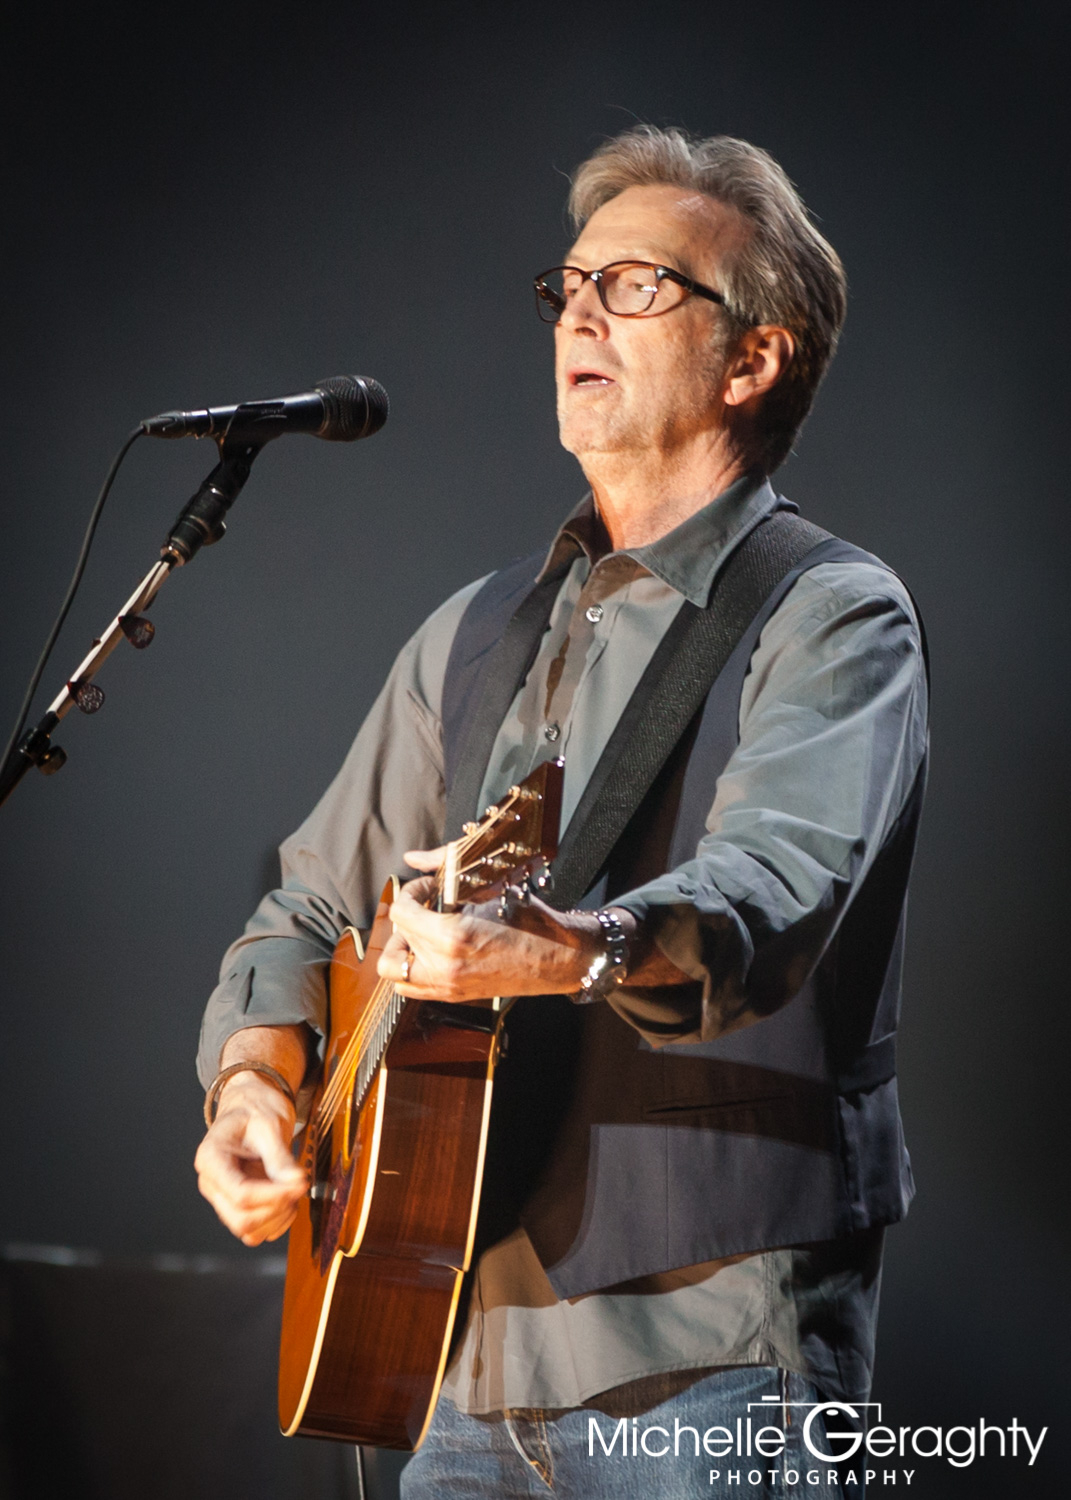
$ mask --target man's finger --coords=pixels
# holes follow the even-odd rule
[[[440,868],[444,860],[447,846],[443,845],[431,850],[409,850],[404,853],[405,862],[412,868],[427,872],[434,872]]]
[[[242,1238],[252,1234],[262,1237],[266,1234],[279,1235],[289,1226],[297,1212],[298,1204],[292,1200],[263,1204],[236,1202],[226,1195],[213,1191],[211,1184],[202,1180],[200,1190],[214,1209],[221,1222],[235,1235]]]
[[[281,1206],[301,1197],[307,1185],[300,1173],[296,1179],[283,1182],[275,1181],[263,1174],[263,1166],[258,1158],[242,1158],[221,1153],[204,1159],[199,1173],[201,1192],[212,1201],[223,1198],[238,1208],[250,1209],[267,1205]]]
[[[406,899],[428,909],[433,904],[437,895],[437,883],[435,875],[421,875],[405,883],[401,889]]]
[[[249,1113],[243,1108],[233,1108],[221,1114],[200,1145],[195,1161],[200,1190],[229,1229],[241,1237],[289,1214],[308,1188],[305,1174],[293,1159],[284,1135],[290,1126],[286,1115]]]
[[[408,939],[420,939],[434,949],[442,946],[444,925],[454,919],[439,913],[430,911],[411,895],[410,887],[403,887],[390,909],[389,916],[396,930]]]
[[[280,1137],[276,1122],[256,1115],[249,1122],[245,1135],[246,1144],[258,1154],[267,1175],[274,1183],[287,1186],[306,1185],[306,1175],[294,1159],[289,1148]]]
[[[382,951],[377,966],[377,971],[381,978],[385,979],[400,987],[404,986],[411,972],[414,956],[404,937],[397,933],[392,933]]]
[[[285,1232],[296,1216],[298,1205],[292,1202],[275,1208],[249,1208],[237,1207],[225,1200],[217,1201],[210,1199],[218,1217],[229,1231],[248,1245],[258,1244],[267,1239],[275,1239]]]
[[[279,1239],[289,1228],[296,1217],[298,1209],[296,1204],[291,1204],[279,1213],[269,1214],[250,1215],[237,1232],[244,1243],[251,1246]]]

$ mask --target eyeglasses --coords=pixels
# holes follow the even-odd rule
[[[649,313],[656,315],[677,306],[691,293],[723,305],[725,300],[722,294],[666,266],[636,261],[620,261],[590,272],[571,266],[554,267],[540,274],[534,281],[539,316],[545,322],[553,324],[559,320],[569,302],[580,290],[585,280],[591,280],[606,311],[616,316],[635,317]]]

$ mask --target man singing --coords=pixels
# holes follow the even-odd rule
[[[512,995],[509,1054],[499,1071],[471,1293],[431,1428],[402,1478],[405,1496],[670,1496],[715,1493],[781,1494],[793,1469],[807,1495],[840,1495],[840,1481],[800,1440],[808,1403],[868,1397],[884,1226],[903,1217],[913,1190],[898,1112],[894,1057],[906,887],[924,781],[927,693],[919,626],[907,589],[880,561],[804,522],[768,482],[789,451],[833,352],[845,309],[844,271],[778,164],[749,143],[640,126],[609,141],[575,173],[570,205],[578,236],[560,265],[536,278],[537,310],[553,329],[559,432],[591,487],[546,550],[462,590],[431,615],[404,648],[332,787],[282,851],[282,879],[225,958],[203,1029],[199,1071],[218,1111],[196,1157],[202,1190],[226,1225],[249,1246],[283,1235],[307,1186],[290,1153],[297,1095],[325,1025],[325,965],[344,926],[369,927],[387,874],[435,870],[443,841],[550,755],[564,756],[563,854],[581,883],[567,911],[563,895],[446,915],[426,909],[427,873],[402,890],[378,972],[407,997],[448,1001]],[[715,1458],[672,1436],[773,1413],[787,1438],[776,1456]],[[670,1434],[668,1455],[604,1450],[621,1417]]]

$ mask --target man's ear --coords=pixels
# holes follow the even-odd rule
[[[731,359],[724,386],[723,399],[729,406],[742,406],[753,398],[764,395],[784,374],[794,354],[795,342],[793,335],[783,327],[775,325],[762,325],[745,330]]]

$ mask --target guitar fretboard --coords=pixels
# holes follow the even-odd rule
[[[385,1005],[361,1053],[354,1076],[354,1103],[357,1108],[362,1104],[397,1026],[407,999],[391,988]]]
[[[352,1098],[354,1110],[362,1105],[399,1021],[407,999],[381,980],[358,1027],[341,1055],[321,1098],[313,1123],[320,1140],[329,1139],[333,1121],[348,1098]]]

